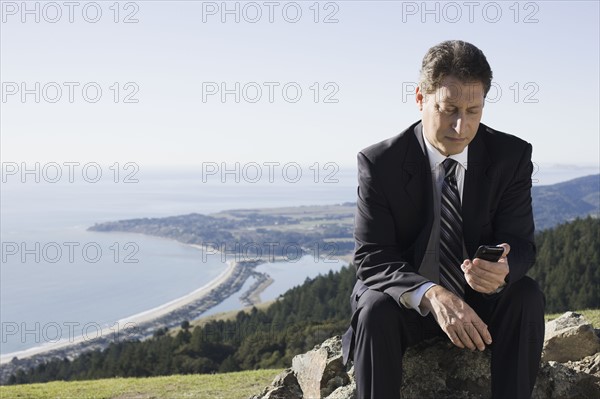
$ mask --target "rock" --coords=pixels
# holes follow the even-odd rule
[[[468,350],[462,350],[456,347],[445,338],[437,337],[408,348],[403,359],[403,382],[401,390],[404,398],[432,398],[436,397],[473,399],[485,397],[491,390],[490,365],[491,353],[489,349],[482,352],[472,352]]]
[[[542,362],[556,361],[562,363],[569,361],[577,361],[600,351],[600,340],[596,334],[593,327],[582,315],[572,312],[567,312],[558,318],[547,323],[546,324],[544,343],[544,350],[542,356]]]
[[[542,364],[536,380],[536,385],[531,399],[547,399],[551,398],[562,399],[582,399],[587,398],[592,399],[600,397],[600,379],[599,377],[576,371],[560,363],[553,361]]]
[[[600,378],[600,352],[595,354],[584,358],[579,361],[574,362],[570,361],[565,363],[565,366],[574,369],[574,370],[594,375]]]
[[[341,343],[339,336],[336,336],[325,341],[313,350],[303,354],[295,356],[292,361],[292,368],[296,373],[298,377],[298,382],[306,398],[318,398],[327,396],[339,387],[346,385],[350,382],[348,375],[342,362]]]
[[[473,352],[455,347],[447,339],[439,337],[421,343],[408,349],[403,357],[403,370],[402,399],[416,398],[476,399],[489,398],[491,394],[491,379],[490,372],[491,350]],[[589,333],[591,326],[579,315],[570,312],[546,324],[547,335],[544,350],[545,355],[575,353],[562,362],[543,360],[536,382],[532,399],[590,399],[600,398],[600,348],[593,345],[599,337],[590,338]],[[294,399],[298,398],[311,399],[357,399],[352,367],[344,367],[341,362],[341,337],[335,336],[309,352],[294,357],[292,367],[276,378],[272,386],[264,390],[262,394],[252,399]],[[586,356],[593,348],[597,348],[594,352]],[[571,345],[583,345],[585,349]]]
[[[357,399],[356,390],[356,385],[353,380],[349,385],[340,387],[335,390],[331,395],[327,396],[326,399]]]
[[[289,368],[276,376],[270,386],[264,389],[261,394],[252,396],[250,399],[303,399],[303,393],[298,383],[295,372]]]
[[[356,385],[354,379],[354,367],[352,366],[347,373],[350,381],[348,385],[343,386],[339,387],[328,396],[327,395],[326,399],[357,399],[356,389]]]

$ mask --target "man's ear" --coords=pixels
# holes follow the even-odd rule
[[[415,96],[416,102],[418,107],[420,111],[423,111],[423,107],[424,97],[423,93],[421,91],[419,86],[416,87]]]

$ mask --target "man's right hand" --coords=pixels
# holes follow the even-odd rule
[[[492,343],[492,339],[486,324],[482,321],[473,309],[460,298],[440,285],[435,285],[426,291],[421,301],[421,306],[430,311],[441,328],[447,335],[453,344],[460,348],[468,348],[472,350],[478,349],[482,352],[485,348],[484,342],[488,345]]]

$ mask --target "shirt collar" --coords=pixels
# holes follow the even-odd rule
[[[420,130],[422,130],[422,136],[419,141],[424,144],[424,151],[427,151],[427,153],[431,170],[433,170],[436,166],[441,164],[447,157],[439,152],[428,140],[424,133],[424,127]],[[453,159],[466,170],[468,163],[468,144],[461,153],[448,156]]]

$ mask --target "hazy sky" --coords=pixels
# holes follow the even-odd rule
[[[469,41],[483,50],[494,71],[494,83],[481,121],[497,129],[520,136],[533,144],[535,163],[599,164],[599,5],[597,1],[486,2],[314,1],[202,2],[198,1],[68,2],[26,2],[2,1],[1,54],[1,162],[134,162],[141,166],[198,165],[204,162],[296,162],[304,164],[334,162],[341,166],[355,166],[358,150],[396,134],[421,117],[414,101],[414,88],[423,55],[429,47],[449,38]]]

